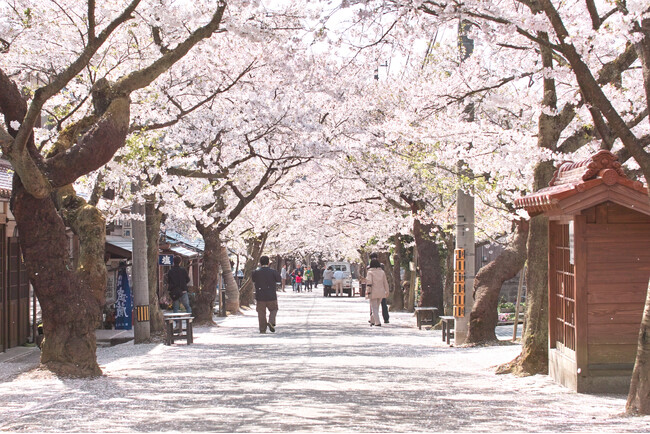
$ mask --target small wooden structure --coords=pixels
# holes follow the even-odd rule
[[[185,339],[188,346],[193,343],[193,321],[194,317],[187,313],[183,312],[183,313],[164,313],[165,331],[165,336],[164,345],[172,345],[176,340]]]
[[[422,325],[431,325],[431,326],[435,325],[437,314],[438,308],[434,307],[415,307],[416,320],[418,329],[421,329]]]
[[[579,392],[590,393],[618,392],[627,393],[637,350],[637,342],[650,273],[650,205],[646,188],[640,182],[631,180],[626,177],[616,156],[607,151],[600,151],[589,159],[578,163],[562,163],[548,187],[516,201],[516,206],[526,209],[532,216],[544,213],[549,219],[549,375],[562,384]]]

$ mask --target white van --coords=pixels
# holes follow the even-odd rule
[[[344,273],[343,286],[343,292],[348,294],[348,296],[352,296],[354,293],[352,283],[352,265],[348,262],[327,262],[325,265],[325,269],[327,269],[331,266],[334,271],[340,270]],[[330,295],[324,293],[324,296]],[[332,288],[332,292],[334,292]]]

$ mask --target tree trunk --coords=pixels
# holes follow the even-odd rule
[[[231,314],[240,314],[239,295],[239,289],[234,277],[226,245],[224,243],[221,248],[219,259],[221,265],[222,273],[226,289],[226,311]]]
[[[528,263],[526,278],[527,285],[526,300],[526,327],[522,340],[522,352],[516,359],[498,368],[497,372],[502,373],[511,372],[520,375],[532,375],[540,373],[547,373],[548,369],[548,218],[542,215],[530,219],[530,229],[528,237],[527,253]],[[551,162],[544,162],[537,165],[535,172],[535,191],[548,184],[555,169]]]
[[[240,291],[240,306],[251,306],[254,302],[255,298],[253,281],[252,280],[252,272],[256,269],[263,251],[268,234],[266,232],[257,237],[250,238],[246,240],[247,246],[247,259],[244,268],[244,273],[243,282]]]
[[[414,245],[413,250],[413,263],[415,267],[415,270],[411,271],[409,275],[409,289],[406,308],[407,312],[414,312],[415,308],[415,300],[418,288],[418,278],[419,256],[418,250]]]
[[[443,238],[446,247],[447,253],[445,261],[445,278],[443,294],[444,311],[443,315],[453,315],[453,295],[454,273],[454,266],[455,268],[454,260],[455,238],[452,234]]]
[[[646,296],[646,300],[639,333],[637,353],[628,397],[626,404],[626,413],[631,414],[642,414],[646,415],[650,414],[650,283],[649,283]],[[643,35],[643,39],[635,44],[636,50],[641,61],[642,65],[642,71],[646,96],[646,105],[650,104],[650,18],[643,18],[640,29]],[[650,169],[647,164],[643,164],[642,168],[647,180]],[[641,164],[641,160],[636,162]]]
[[[197,224],[197,229],[202,236],[204,241],[204,250],[202,266],[200,274],[200,283],[198,291],[194,298],[194,302],[192,306],[192,313],[195,318],[195,324],[214,324],[213,317],[214,307],[217,295],[217,287],[219,280],[219,259],[221,251],[220,233],[215,229]]]
[[[42,310],[44,337],[41,354],[41,362],[50,370],[58,375],[79,377],[98,376],[102,373],[96,361],[96,345],[95,330],[99,320],[104,302],[106,281],[106,268],[104,262],[105,220],[96,208],[88,205],[73,193],[63,198],[64,214],[69,225],[79,237],[81,250],[77,269],[73,271],[65,225],[51,197],[36,199],[25,191],[18,177],[14,175],[14,213],[20,234],[21,249],[30,279]]]
[[[626,405],[626,413],[631,414],[650,414],[650,284],[647,291],[644,311],[639,334],[637,354]]]
[[[163,318],[163,313],[160,307],[158,290],[159,278],[159,267],[158,263],[160,230],[163,214],[157,208],[155,203],[151,201],[147,201],[145,205],[146,220],[148,268],[149,301],[150,317],[150,326],[152,332],[158,332],[162,331],[164,327]]]
[[[430,234],[432,228],[431,224],[423,225],[418,219],[414,219],[413,229],[417,252],[421,281],[421,294],[418,306],[425,307],[437,307],[439,312],[443,312],[443,287],[439,252],[437,243],[432,240]]]
[[[395,244],[394,259],[394,263],[392,272],[393,276],[393,282],[395,282],[394,290],[392,300],[390,307],[390,311],[404,311],[404,293],[401,281],[401,266],[403,247],[401,236],[397,233],[394,237]]]
[[[526,259],[526,244],[529,226],[528,222],[518,222],[514,243],[494,260],[482,268],[476,275],[474,282],[474,304],[470,316],[469,329],[466,343],[477,344],[491,343],[497,341],[495,330],[498,320],[498,314],[497,310],[500,290],[504,282],[514,277],[524,266]]]
[[[378,259],[380,263],[384,265],[384,270],[390,289],[392,290],[391,293],[394,292],[394,288],[395,288],[393,276],[390,263],[390,256],[389,252],[380,252],[378,255]]]

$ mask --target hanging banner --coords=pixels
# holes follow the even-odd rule
[[[115,329],[128,330],[132,330],[132,296],[126,267],[122,267],[118,272],[117,282],[115,307],[116,311]]]
[[[160,254],[159,256],[159,260],[158,264],[164,266],[172,266],[173,264],[173,256],[175,255],[169,254]]]

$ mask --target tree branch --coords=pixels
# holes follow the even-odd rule
[[[209,22],[204,26],[198,29],[176,47],[166,53],[148,67],[133,72],[122,78],[114,85],[112,90],[115,95],[127,95],[136,90],[147,86],[186,54],[199,42],[204,39],[208,38],[219,29],[226,7],[226,1],[220,1],[216,11]]]
[[[132,18],[132,14],[141,0],[133,0],[116,19],[111,22],[99,35],[98,37],[90,41],[78,58],[74,61],[49,84],[36,90],[29,108],[16,138],[15,143],[16,150],[19,154],[27,144],[32,132],[33,128],[42,108],[46,101],[66,86],[90,61],[93,56],[96,52],[118,26]]]
[[[165,122],[150,124],[152,125],[131,125],[130,132],[146,130],[155,130],[165,128],[173,125],[179,122],[184,117],[193,112],[207,103],[215,99],[217,95],[227,92],[237,84],[247,73],[251,71],[253,66],[256,61],[254,60],[230,83],[224,88],[219,88],[205,98],[189,108],[185,109],[184,110],[180,104],[176,105],[179,109],[179,113],[176,118]],[[173,102],[174,102],[172,98],[168,98]]]

